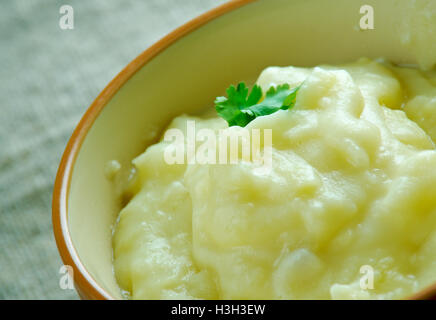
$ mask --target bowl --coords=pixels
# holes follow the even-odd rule
[[[123,299],[113,273],[111,238],[113,225],[122,205],[115,187],[104,175],[105,162],[115,159],[125,166],[157,138],[155,133],[163,129],[172,118],[182,113],[196,113],[210,106],[216,96],[222,95],[228,85],[242,80],[251,81],[267,66],[312,66],[322,63],[340,63],[354,60],[362,56],[373,58],[382,56],[396,63],[416,63],[415,55],[404,45],[397,28],[397,14],[409,0],[364,1],[373,7],[375,15],[375,29],[362,31],[359,27],[361,1],[353,0],[237,0],[229,2],[202,15],[177,29],[145,51],[129,64],[112,80],[91,105],[81,120],[68,143],[60,164],[54,188],[53,201],[53,227],[58,248],[64,264],[72,267],[75,286],[82,299]],[[410,298],[421,299],[435,297],[436,289],[436,284]]]

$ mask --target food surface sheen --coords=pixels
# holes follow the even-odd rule
[[[114,269],[118,284],[134,299],[390,299],[405,298],[436,281],[436,154],[434,142],[436,138],[436,76],[434,72],[393,66],[385,62],[362,59],[354,63],[340,66],[319,66],[314,68],[270,67],[263,71],[257,82],[265,91],[272,85],[287,83],[292,87],[301,85],[294,108],[259,117],[248,124],[247,129],[272,129],[272,171],[264,173],[255,170],[258,164],[242,160],[235,164],[199,164],[169,165],[164,160],[164,152],[170,143],[163,140],[151,146],[133,161],[138,173],[139,185],[137,192],[121,212],[113,235]],[[213,128],[217,136],[224,132],[234,134],[239,127],[230,127],[220,118],[179,116],[168,127],[186,130],[187,120],[196,120],[196,129]],[[374,271],[373,288],[361,287],[362,280],[368,287],[366,265]]]

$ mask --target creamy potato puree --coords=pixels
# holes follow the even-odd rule
[[[436,41],[434,41],[436,34],[436,1],[432,0],[410,0],[406,1],[396,1],[390,9],[392,14],[396,19],[395,28],[397,28],[401,43],[412,53],[421,68],[428,70],[432,68],[436,62]]]
[[[314,68],[270,67],[263,71],[257,82],[265,91],[272,85],[287,83],[294,87],[302,83],[294,108],[256,118],[246,128],[273,129],[273,166],[271,174],[255,172],[256,164],[242,161],[233,165],[168,165],[164,160],[164,150],[170,142],[162,141],[151,146],[133,162],[138,171],[139,185],[137,192],[120,214],[113,238],[115,276],[120,286],[134,299],[391,299],[406,297],[436,281],[436,154],[434,142],[436,138],[436,74],[409,68],[394,67],[386,63],[362,59],[355,63],[337,67],[323,66]],[[184,129],[188,119],[196,120],[197,128],[225,129],[231,132],[238,131],[220,118],[204,118],[181,116],[174,119],[169,127]],[[370,265],[374,271],[374,289],[362,289],[359,282],[362,278],[361,266]]]

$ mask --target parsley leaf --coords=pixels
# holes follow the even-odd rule
[[[257,117],[271,114],[281,109],[285,110],[292,108],[295,104],[296,96],[300,86],[290,89],[289,85],[285,84],[270,88],[266,93],[265,98],[261,100],[263,95],[262,90],[259,85],[254,86],[250,93],[244,82],[240,82],[236,87],[231,85],[226,91],[228,97],[217,97],[215,101],[215,105],[218,115],[227,121],[230,126],[239,126],[244,127]]]

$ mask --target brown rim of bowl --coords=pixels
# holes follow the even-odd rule
[[[91,276],[82,263],[72,241],[68,226],[68,197],[71,179],[76,158],[83,142],[90,128],[102,110],[109,101],[128,80],[140,69],[161,52],[185,36],[211,21],[227,13],[257,0],[231,0],[191,20],[170,33],[143,52],[126,66],[102,91],[92,103],[81,119],[68,142],[60,163],[54,186],[52,205],[52,221],[55,239],[63,263],[73,268],[75,286],[80,296],[85,299],[110,300],[116,299],[98,284],[96,280]],[[436,298],[436,284],[435,284],[409,297],[410,300]]]

